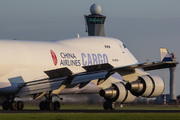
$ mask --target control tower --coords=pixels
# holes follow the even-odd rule
[[[170,73],[170,97],[169,104],[176,104],[177,99],[175,93],[175,73],[176,67],[171,67],[170,69],[169,67]],[[171,53],[171,56],[174,61],[176,59],[174,53]],[[178,64],[178,62],[175,63]]]
[[[101,7],[99,5],[95,4],[93,4],[90,8],[90,10],[91,14],[89,15],[84,15],[86,24],[86,32],[88,32],[88,35],[91,36],[105,36],[104,23],[106,18],[107,17],[100,14],[101,10]]]

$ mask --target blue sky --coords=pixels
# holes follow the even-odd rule
[[[138,60],[139,62],[143,62],[149,59],[152,61],[156,61],[160,60],[159,48],[164,47],[168,48],[169,52],[174,52],[178,60],[180,61],[180,50],[179,46],[180,42],[180,6],[180,0],[110,0],[112,1],[106,0],[77,0],[75,1],[67,0],[11,0],[0,0],[0,17],[1,15],[0,24],[0,39],[12,39],[35,40],[45,40],[45,41],[69,38],[76,37],[79,32],[80,36],[85,36],[89,35],[85,31],[85,26],[84,15],[90,14],[89,9],[92,4],[96,3],[100,5],[102,9],[101,15],[102,14],[107,16],[105,24],[105,32],[106,36],[111,37],[117,38],[124,42],[128,48]],[[169,89],[169,73],[168,69],[165,70],[160,70],[151,72],[153,74],[158,75],[162,78],[164,78],[164,71],[165,71],[166,75],[166,88]],[[176,75],[176,95],[180,95],[180,88],[177,87],[180,83],[180,71],[179,66],[177,66]]]

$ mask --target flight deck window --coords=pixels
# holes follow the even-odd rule
[[[126,48],[126,47],[123,43],[123,47]]]

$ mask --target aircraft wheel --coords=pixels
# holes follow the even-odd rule
[[[110,110],[115,110],[116,106],[116,104],[114,103],[110,103]]]
[[[45,110],[46,108],[45,102],[43,101],[41,101],[39,105],[40,110]]]
[[[109,110],[110,109],[110,105],[109,102],[105,101],[103,105],[104,110]]]
[[[17,104],[17,110],[23,110],[24,106],[23,102],[22,101],[18,101]]]
[[[54,104],[54,110],[60,110],[60,103],[57,101],[55,101]]]
[[[17,108],[17,103],[15,101],[11,101],[9,105],[10,110],[16,110]]]
[[[47,107],[47,110],[54,110],[54,103],[51,101],[46,103]]]
[[[8,110],[9,106],[9,101],[4,101],[2,104],[3,111],[4,110]]]

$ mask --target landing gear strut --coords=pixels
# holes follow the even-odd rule
[[[110,110],[108,109],[112,110],[115,110],[116,106],[115,103],[105,101],[103,105],[104,110]]]

